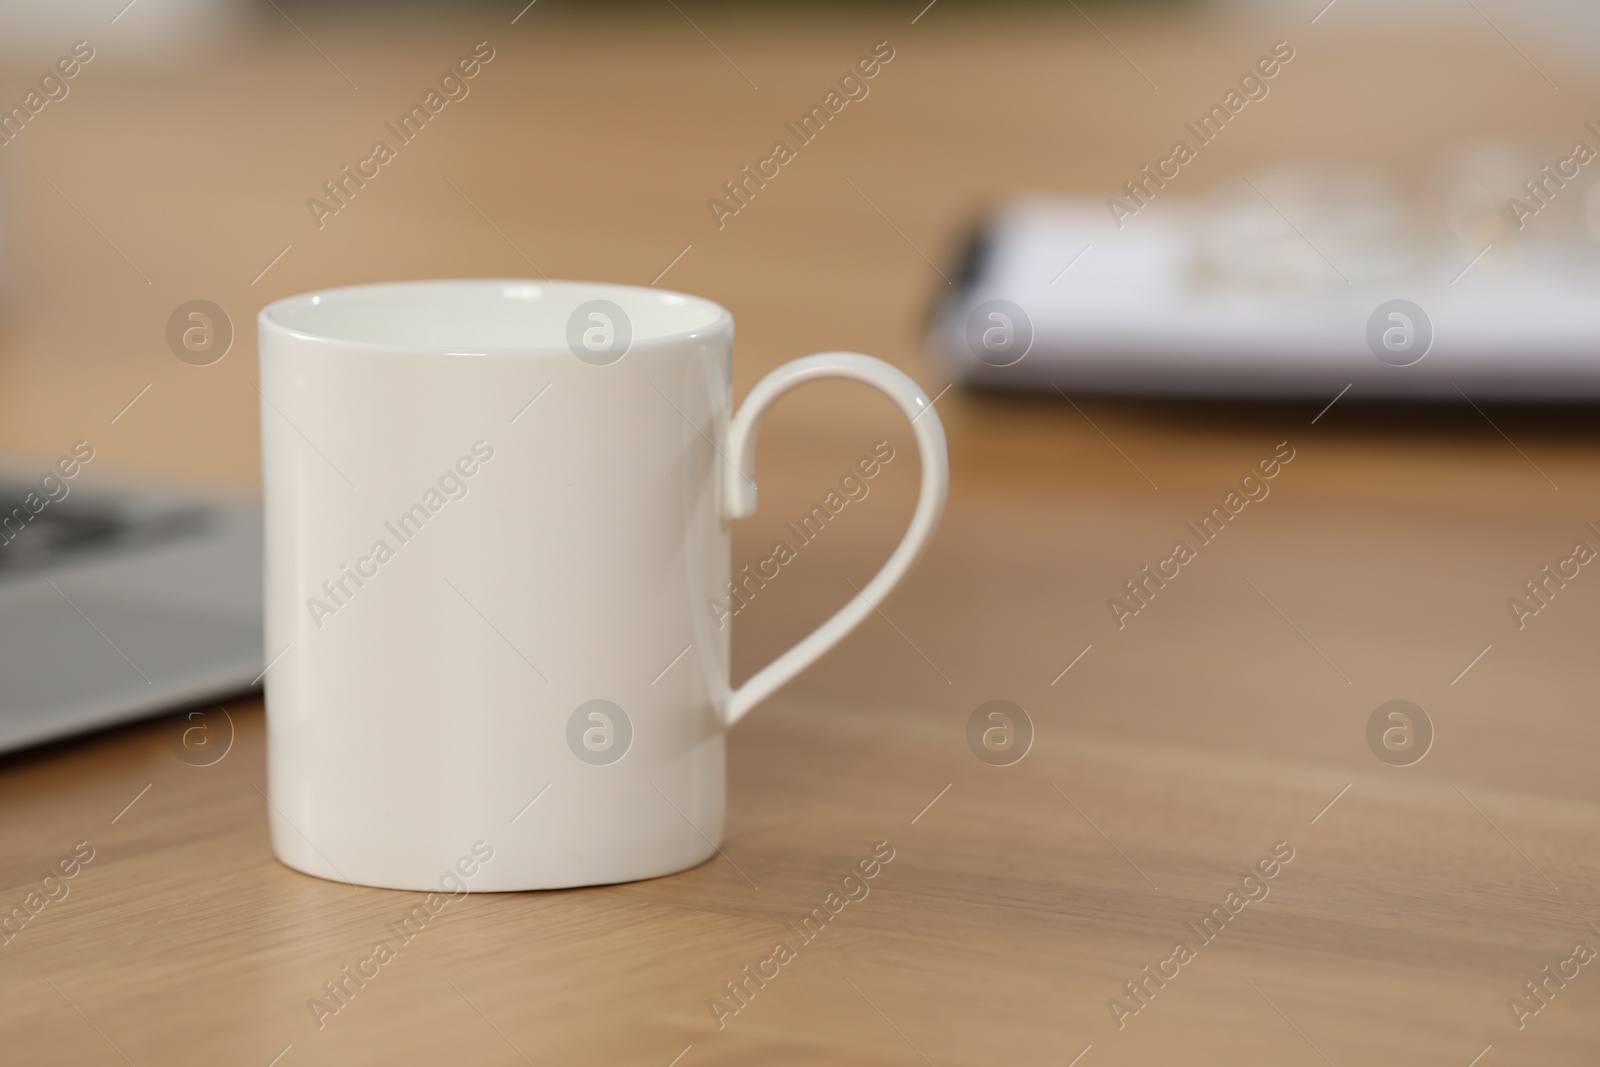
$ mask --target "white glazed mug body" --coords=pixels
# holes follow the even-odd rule
[[[289,866],[328,879],[408,890],[523,890],[609,883],[674,873],[710,858],[722,837],[725,804],[724,729],[853,626],[870,606],[854,603],[736,694],[728,686],[728,631],[708,605],[727,593],[730,519],[754,509],[753,483],[734,463],[750,468],[761,410],[792,384],[829,372],[900,390],[923,447],[924,493],[913,531],[876,580],[885,593],[926,540],[944,496],[943,439],[934,413],[909,378],[864,356],[812,357],[769,389],[743,428],[731,425],[732,318],[718,305],[692,297],[623,285],[444,280],[355,287],[290,298],[260,314],[270,823],[274,852]],[[936,492],[930,494],[930,433],[937,433]]]

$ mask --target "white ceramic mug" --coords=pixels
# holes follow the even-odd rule
[[[650,288],[585,283],[463,279],[340,288],[277,301],[259,314],[265,519],[269,817],[274,851],[285,864],[323,878],[406,890],[523,890],[621,882],[676,872],[709,859],[721,842],[725,808],[724,731],[861,622],[905,574],[933,532],[947,495],[948,461],[942,425],[925,393],[901,371],[865,355],[837,352],[796,359],[763,378],[734,416],[731,401],[732,316],[708,300]],[[825,376],[874,384],[907,415],[920,451],[922,490],[907,533],[878,575],[821,627],[736,689],[729,685],[729,629],[711,606],[730,591],[730,521],[755,512],[754,455],[758,427],[770,404],[792,387]]]

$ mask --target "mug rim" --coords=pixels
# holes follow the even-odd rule
[[[405,279],[320,288],[284,297],[265,305],[257,315],[258,329],[274,331],[299,341],[393,352],[472,356],[498,354],[567,354],[565,344],[489,346],[415,344],[363,338],[341,337],[286,324],[276,314],[291,307],[313,306],[326,297],[392,293],[412,289],[441,289],[452,285],[494,289],[512,286],[589,290],[595,298],[612,299],[627,309],[627,301],[675,299],[704,307],[713,315],[709,322],[689,329],[633,338],[629,348],[669,346],[697,339],[731,327],[734,317],[724,306],[707,298],[679,291],[622,283],[567,279],[536,279],[503,277]]]

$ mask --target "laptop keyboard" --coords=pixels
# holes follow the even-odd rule
[[[59,564],[68,558],[172,540],[202,532],[208,519],[205,510],[194,508],[170,509],[150,514],[137,515],[114,499],[81,499],[76,492],[58,501],[47,501],[36,514],[24,504],[30,492],[39,498],[36,484],[23,482],[0,482],[0,571],[0,577],[36,571]]]

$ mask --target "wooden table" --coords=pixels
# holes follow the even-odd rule
[[[655,882],[570,892],[472,896],[446,910],[319,1028],[309,1007],[418,897],[321,882],[278,866],[267,849],[261,702],[230,702],[233,748],[210,767],[176,759],[172,717],[0,761],[0,907],[21,903],[80,841],[94,856],[0,952],[0,1016],[7,1062],[96,1064],[619,1063],[1082,1064],[1593,1064],[1600,1053],[1600,963],[1584,966],[1519,1026],[1507,1002],[1583,942],[1600,949],[1600,729],[1594,712],[1600,573],[1586,567],[1519,632],[1505,603],[1600,524],[1600,445],[1591,412],[1395,408],[1193,406],[973,396],[953,389],[938,402],[950,434],[954,482],[945,526],[910,582],[854,636],[732,735],[727,857]],[[269,11],[244,37],[157,55],[119,51],[114,24],[86,27],[98,56],[20,141],[2,150],[12,211],[0,384],[0,446],[43,460],[88,437],[96,476],[152,475],[249,488],[257,476],[253,311],[278,295],[357,279],[493,273],[651,280],[718,298],[740,316],[739,393],[775,363],[812,350],[850,346],[896,361],[936,393],[947,383],[920,353],[920,323],[967,214],[1014,187],[1108,194],[1277,39],[1298,53],[1254,115],[1185,177],[1194,193],[1280,158],[1344,157],[1431,168],[1460,137],[1507,130],[1553,160],[1580,134],[1595,83],[1514,34],[1559,92],[1483,24],[1376,30],[1298,11],[1277,25],[1150,11],[1047,14],[938,7],[867,15],[822,9],[781,25],[708,10],[581,15],[543,3],[520,16],[486,6],[422,27],[375,7],[345,18],[293,7],[302,36]],[[906,432],[886,403],[846,385],[817,385],[783,406],[762,449],[763,511],[738,529],[735,565],[758,558],[778,530],[881,438],[906,457],[738,621],[736,671],[743,676],[825,617],[884,557],[909,513],[916,472]],[[318,231],[304,203],[477,40],[497,56],[415,143]],[[896,56],[833,127],[719,230],[704,203],[879,40]],[[1105,604],[1280,441],[1296,457],[1220,537],[1120,630]],[[239,333],[229,358],[203,369],[174,360],[162,337],[169,312],[194,297],[220,302]],[[1424,760],[1392,767],[1368,748],[1368,719],[1392,698],[1419,704],[1436,734]],[[1000,698],[1023,708],[1036,736],[1019,763],[986,764],[967,743],[973,710]],[[812,942],[793,930],[879,841],[895,858]],[[740,1005],[726,990],[782,939],[796,957]],[[1227,896],[1276,847],[1273,877]],[[1194,930],[1219,905],[1231,918],[1210,941]]]

